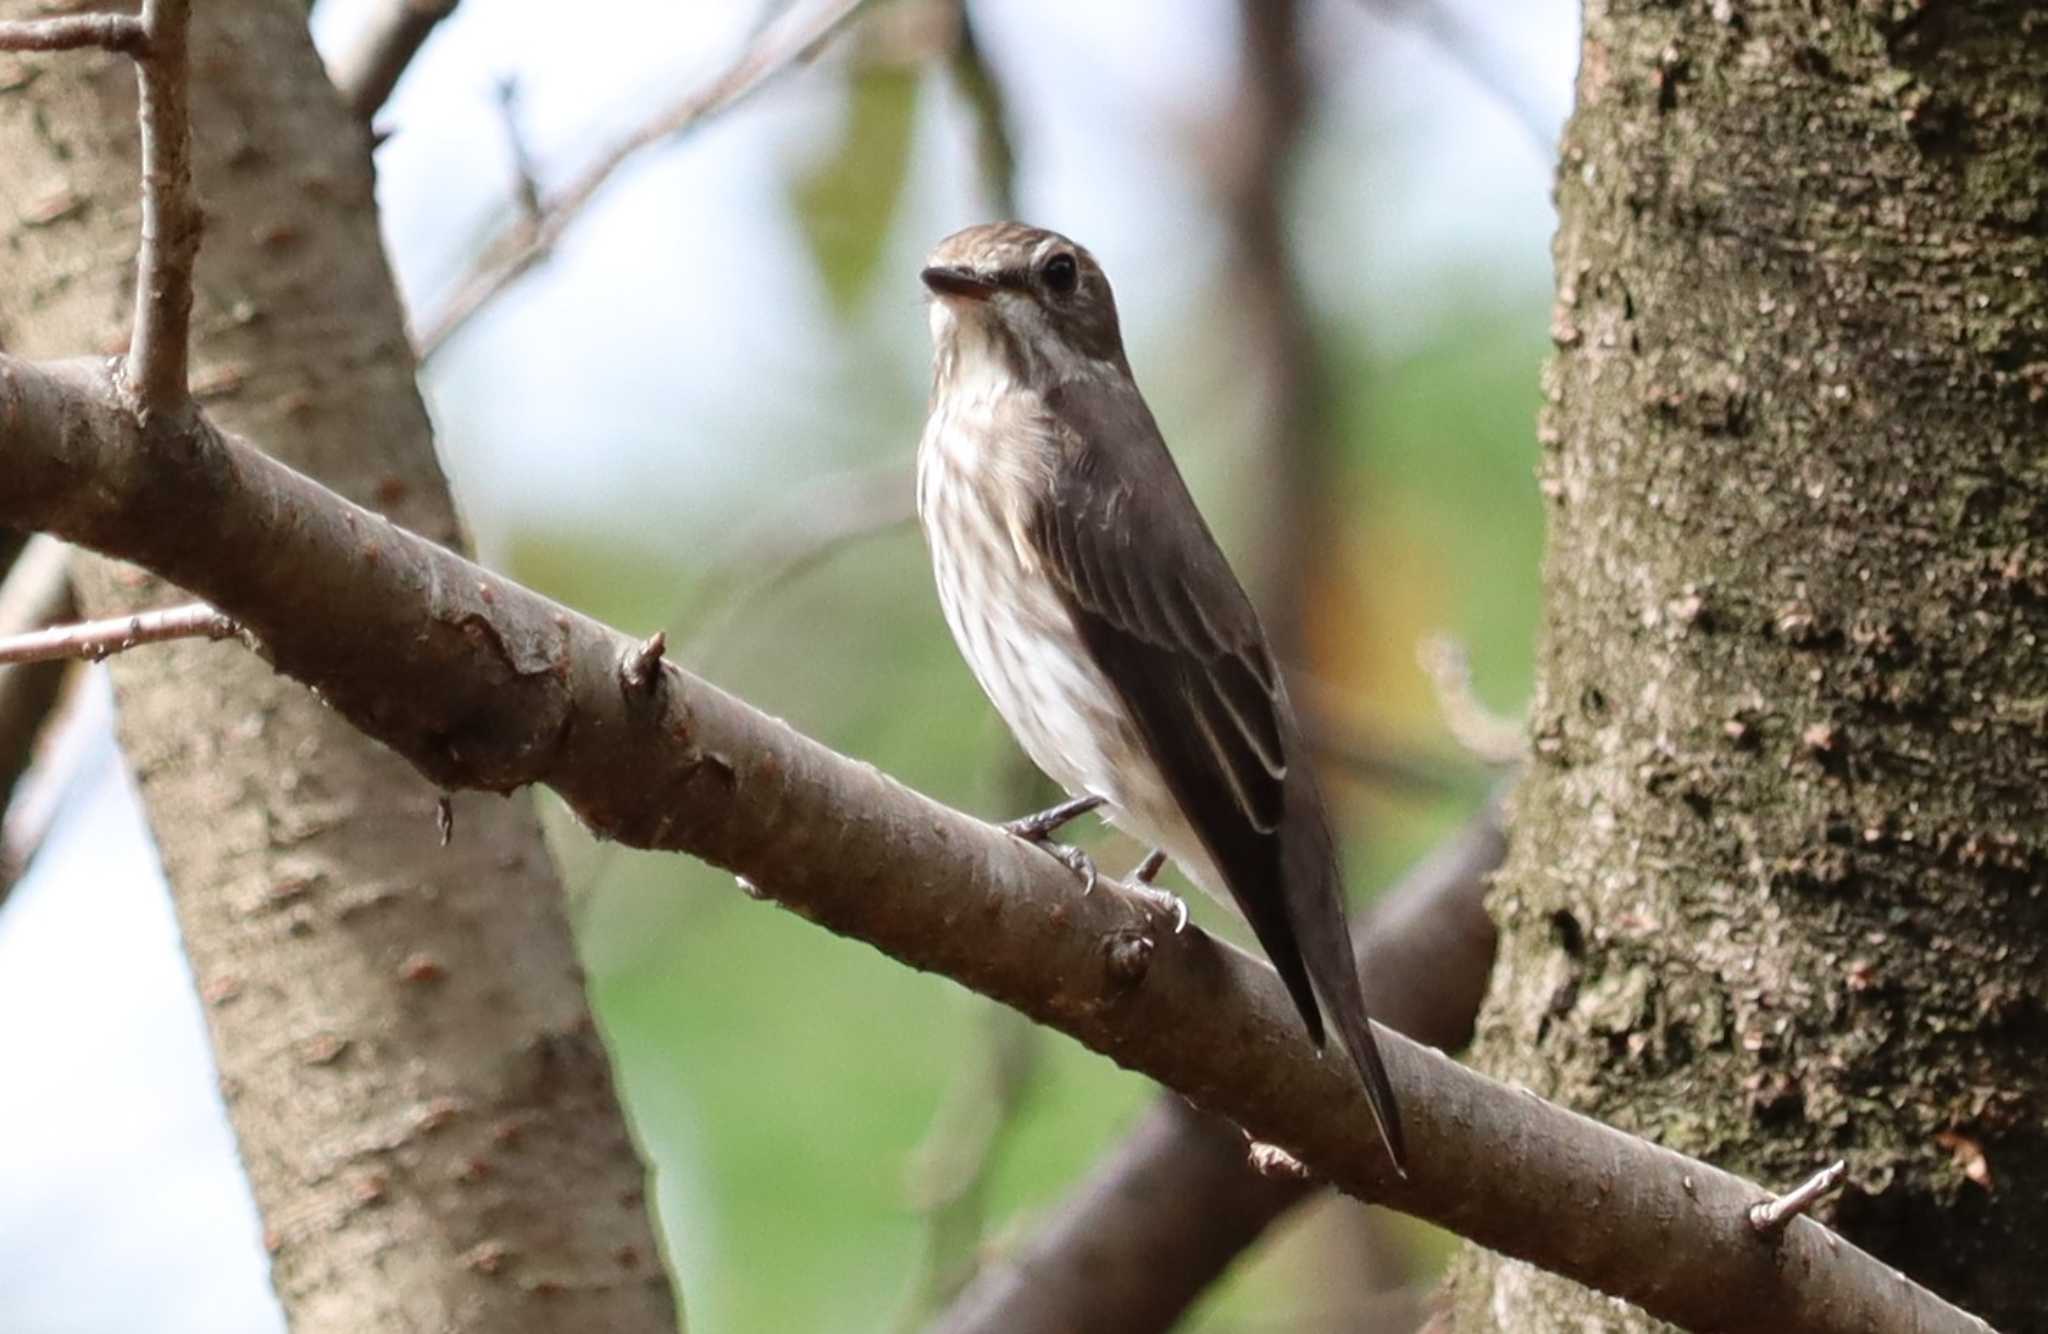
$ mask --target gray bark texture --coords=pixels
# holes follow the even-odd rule
[[[1605,1121],[1759,1180],[1790,1185],[1837,1156],[1848,1160],[1849,1187],[1819,1211],[1859,1244],[2006,1331],[2048,1331],[2048,762],[2048,452],[2048,10],[2035,3],[1588,2],[1577,97],[1558,176],[1557,293],[1541,475],[1551,509],[1546,642],[1533,714],[1534,764],[1516,799],[1512,850],[1495,895],[1501,954],[1476,1050],[1479,1066]],[[1539,1331],[1654,1328],[1621,1304],[1499,1257],[1469,1250],[1454,1269],[1456,1329]]]
[[[435,786],[237,645],[179,644],[114,659],[123,744],[141,785],[209,1022],[226,1098],[265,1227],[276,1287],[294,1330],[674,1330],[677,1321],[633,1148],[583,990],[556,876],[529,799],[467,794],[454,800],[454,844],[438,846]],[[278,444],[290,463],[413,530],[459,543],[380,241],[366,134],[326,81],[296,0],[215,0],[198,6],[191,40],[195,171],[209,226],[197,277],[192,383],[214,420]],[[120,352],[130,314],[137,229],[135,71],[127,58],[87,52],[0,58],[1,345],[29,356]],[[79,578],[88,612],[107,614],[182,595],[128,567],[95,562]],[[34,0],[0,0],[0,17],[34,17],[46,9]]]

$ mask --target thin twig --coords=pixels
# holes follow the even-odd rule
[[[1523,722],[1496,714],[1480,701],[1474,689],[1468,654],[1461,642],[1447,635],[1433,635],[1417,645],[1417,660],[1431,682],[1445,726],[1460,745],[1487,764],[1503,767],[1519,762],[1527,749]]]
[[[389,97],[404,72],[434,29],[456,9],[458,0],[382,0],[378,8],[355,36],[355,40],[329,66],[329,77],[358,119],[367,125]]]
[[[1476,787],[1469,775],[1486,771],[1470,765],[1461,773],[1459,767],[1431,755],[1365,733],[1313,708],[1303,709],[1307,744],[1332,772],[1345,774],[1361,784],[1430,797],[1440,797],[1472,792]]]
[[[1017,218],[1016,157],[1005,94],[986,59],[968,0],[959,0],[957,37],[951,61],[952,75],[974,114],[977,152],[982,183],[988,199],[990,217],[1001,219]]]
[[[909,527],[914,519],[914,486],[907,466],[895,462],[826,474],[796,487],[738,537],[725,557],[699,580],[693,629],[681,649],[686,659],[702,651],[703,646],[722,643],[731,617],[739,607],[757,607],[762,600],[857,543]]]
[[[143,645],[192,638],[222,640],[242,634],[242,627],[232,618],[206,603],[192,603],[177,607],[55,627],[0,639],[0,665],[71,659],[99,661],[115,653]]]
[[[901,1330],[915,1329],[944,1307],[972,1277],[982,1243],[987,1183],[1002,1146],[1029,1091],[1042,1045],[1038,1027],[1010,1008],[981,1001],[969,1050],[961,1059],[922,1142],[912,1154],[909,1186],[912,1203],[923,1220],[921,1256],[895,1324]]]
[[[138,62],[142,180],[142,215],[132,339],[123,377],[133,408],[145,416],[174,413],[188,404],[189,329],[193,299],[193,271],[203,223],[191,179],[187,41],[190,0],[145,0],[140,19],[147,36],[147,52]]]
[[[539,221],[543,210],[532,156],[518,116],[519,88],[516,76],[508,75],[497,81],[496,92],[499,114],[513,168],[514,182],[514,196],[522,219],[530,227]]]
[[[0,51],[21,52],[52,52],[96,48],[133,56],[141,53],[146,44],[143,24],[132,16],[121,14],[80,14],[39,19],[0,21]]]
[[[1509,113],[1539,151],[1548,157],[1556,148],[1558,126],[1513,61],[1482,28],[1467,21],[1450,0],[1365,0],[1365,6],[1390,20],[1407,24],[1417,30],[1483,91]]]
[[[613,145],[557,196],[547,201],[537,222],[523,217],[486,247],[436,316],[417,330],[414,343],[421,361],[428,359],[496,295],[548,255],[561,236],[625,163],[650,146],[668,141],[738,103],[813,50],[864,5],[867,0],[817,0],[808,8],[797,4],[763,29],[736,62],[710,83],[681,97]]]
[[[1804,1214],[1817,1202],[1840,1187],[1846,1177],[1846,1161],[1837,1160],[1787,1193],[1751,1206],[1746,1212],[1749,1225],[1760,1235],[1773,1236],[1780,1235],[1793,1219]]]

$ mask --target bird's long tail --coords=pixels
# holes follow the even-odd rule
[[[1330,914],[1336,919],[1324,929],[1303,932],[1300,942],[1306,967],[1341,1043],[1361,1077],[1364,1092],[1387,1151],[1398,1173],[1406,1177],[1406,1142],[1395,1095],[1372,1030],[1355,961],[1340,909]],[[1334,908],[1342,902],[1334,886],[1328,899]]]
[[[1398,1172],[1406,1177],[1406,1144],[1397,1102],[1372,1029],[1345,919],[1342,877],[1332,836],[1317,800],[1290,811],[1291,833],[1284,855],[1283,870],[1301,963],[1315,994],[1358,1073],[1384,1145]],[[1305,1020],[1319,1046],[1324,1038],[1316,1017],[1303,1005]],[[1297,1005],[1306,1000],[1296,988]]]

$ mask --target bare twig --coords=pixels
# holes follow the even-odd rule
[[[981,180],[988,199],[990,216],[998,219],[1017,218],[1015,149],[1010,130],[1007,99],[986,60],[968,0],[959,0],[957,37],[951,61],[954,78],[974,114]]]
[[[1433,635],[1417,644],[1417,659],[1433,687],[1443,721],[1455,740],[1469,752],[1487,764],[1503,767],[1519,762],[1527,749],[1523,722],[1496,714],[1480,701],[1474,689],[1468,654],[1462,644],[1448,635]]]
[[[1474,792],[1472,774],[1485,771],[1458,763],[1455,757],[1439,757],[1366,732],[1347,720],[1348,711],[1343,693],[1322,679],[1302,670],[1286,671],[1288,690],[1304,717],[1306,735],[1311,749],[1331,767],[1361,782],[1425,794],[1446,795]]]
[[[177,607],[88,622],[53,627],[0,639],[0,665],[75,659],[99,661],[112,654],[148,644],[188,638],[224,639],[240,635],[241,628],[234,619],[204,603],[193,603]]]
[[[1774,1236],[1781,1235],[1794,1219],[1804,1214],[1817,1202],[1840,1187],[1846,1177],[1846,1161],[1837,1160],[1785,1194],[1753,1205],[1745,1212],[1749,1224],[1759,1235]]]
[[[1481,28],[1468,22],[1450,0],[1365,0],[1366,7],[1393,21],[1405,23],[1419,31],[1484,92],[1510,113],[1538,151],[1547,156],[1556,149],[1557,127],[1515,63]]]
[[[381,0],[377,8],[357,34],[354,41],[329,64],[329,76],[354,114],[367,125],[387,100],[402,75],[433,30],[456,9],[458,0]]]
[[[818,476],[786,493],[770,512],[750,524],[733,543],[729,553],[701,579],[685,655],[725,641],[730,618],[738,608],[756,606],[764,598],[825,563],[852,545],[909,527],[914,519],[914,485],[908,466],[893,462]]]
[[[1200,931],[1167,931],[1143,900],[1112,883],[1082,897],[1058,861],[989,825],[927,799],[677,669],[652,707],[621,690],[616,669],[631,640],[341,498],[194,413],[174,430],[144,430],[98,361],[42,366],[0,353],[0,442],[12,484],[0,492],[0,524],[39,528],[139,564],[213,601],[259,636],[277,670],[311,685],[336,712],[445,787],[498,791],[545,782],[595,831],[631,845],[691,852],[808,919],[1021,1010],[1285,1148],[1345,1191],[1448,1226],[1481,1244],[1592,1285],[1678,1324],[1813,1334],[1981,1334],[1983,1325],[1823,1227],[1790,1228],[1773,1247],[1759,1247],[1742,1211],[1762,1193],[1755,1185],[1492,1080],[1390,1031],[1378,1035],[1390,1078],[1407,1113],[1415,1164],[1403,1179],[1385,1158],[1358,1084],[1343,1062],[1318,1058],[1273,970]],[[1137,937],[1153,942],[1141,970],[1109,966],[1116,944]]]
[[[123,377],[132,407],[146,416],[176,412],[187,405],[189,331],[193,297],[192,277],[203,223],[191,179],[187,36],[190,0],[144,0],[140,19],[147,38],[147,50],[138,61],[142,179],[142,215],[132,336]]]
[[[762,31],[742,55],[717,78],[673,102],[607,150],[559,194],[547,200],[537,221],[522,219],[487,245],[435,317],[417,330],[414,342],[421,360],[429,358],[496,295],[548,255],[561,236],[625,163],[646,148],[672,139],[738,103],[813,50],[862,7],[866,0],[812,0],[793,5]]]
[[[519,119],[519,86],[516,77],[509,75],[499,80],[496,89],[498,108],[514,173],[514,196],[521,217],[528,226],[537,225],[543,210],[531,152]]]
[[[52,52],[92,48],[98,48],[131,56],[141,54],[146,42],[143,24],[132,16],[121,14],[81,14],[29,20],[0,21],[0,51],[25,52]]]
[[[982,1001],[968,1052],[961,1059],[925,1137],[912,1156],[910,1194],[924,1224],[922,1253],[897,1325],[904,1329],[915,1329],[951,1300],[974,1273],[982,1237],[987,1182],[1001,1146],[1029,1089],[1041,1044],[1038,1029],[1013,1009]]]
[[[1321,712],[1305,709],[1304,723],[1309,747],[1331,769],[1366,785],[1438,798],[1475,790],[1469,776],[1436,757],[1360,731]]]

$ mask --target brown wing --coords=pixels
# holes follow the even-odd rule
[[[1300,747],[1299,732],[1257,616],[1186,488],[1150,414],[1137,394],[1069,384],[1047,396],[1059,455],[1050,492],[1034,518],[1031,540],[1060,590],[1088,651],[1122,699],[1168,788],[1203,843],[1319,1046],[1325,1038],[1319,991],[1360,1074],[1390,1155],[1400,1168],[1405,1154],[1397,1107],[1369,1023],[1344,918],[1340,873],[1321,798]]]
[[[1323,1025],[1284,896],[1282,827],[1286,816],[1289,731],[1279,679],[1255,612],[1185,487],[1148,412],[1135,395],[1069,387],[1051,397],[1061,455],[1050,494],[1038,513],[1032,536],[1092,656],[1121,697],[1174,798],[1205,847],[1318,1041]]]

